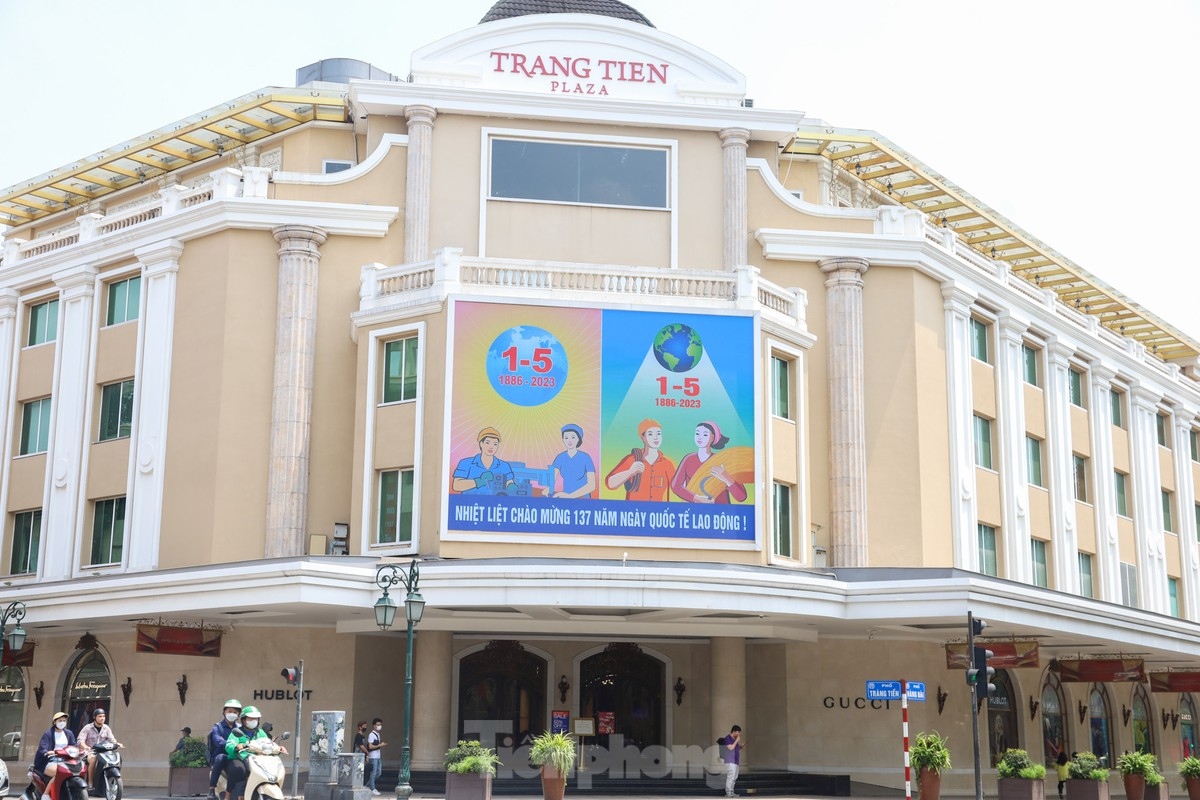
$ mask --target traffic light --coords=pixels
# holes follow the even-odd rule
[[[285,668],[281,670],[281,674],[289,685],[297,685],[300,672],[298,667],[293,667],[289,668]]]
[[[983,630],[987,628],[988,624],[985,620],[979,619],[969,615],[970,622],[972,630],[972,636],[977,636],[982,634]]]
[[[974,687],[976,699],[983,700],[987,698],[989,693],[996,691],[996,686],[990,682],[995,673],[995,669],[988,665],[988,659],[994,656],[994,652],[983,647],[975,646],[972,651],[971,667],[967,671],[967,683]]]

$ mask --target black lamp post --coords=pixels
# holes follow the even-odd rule
[[[13,601],[5,609],[0,617],[0,660],[2,660],[4,650],[6,646],[15,652],[19,651],[23,648],[26,638],[26,630],[19,624],[26,614],[26,607],[24,603],[19,601]],[[11,631],[7,631],[7,626],[10,618],[16,623]]]
[[[411,772],[411,747],[414,627],[422,618],[425,601],[418,591],[419,575],[417,561],[411,560],[407,575],[398,564],[382,564],[377,567],[376,583],[383,590],[383,594],[373,606],[378,627],[383,630],[389,630],[395,620],[398,606],[394,598],[390,597],[388,589],[402,583],[406,591],[404,604],[407,621],[407,638],[405,680],[405,699],[401,761],[396,796],[402,800],[411,796],[413,790],[410,784]]]

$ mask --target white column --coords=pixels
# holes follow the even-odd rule
[[[307,514],[310,434],[316,334],[319,248],[326,240],[326,233],[318,228],[300,225],[284,225],[273,229],[273,235],[280,244],[276,336],[265,547],[265,558],[304,554]]]
[[[1032,584],[1032,553],[1029,513],[1029,501],[1023,385],[1023,335],[1027,326],[1010,315],[1003,315],[997,321],[998,343],[996,365],[998,404],[998,441],[1000,453],[1001,519],[1006,579]]]
[[[451,705],[453,666],[453,633],[446,631],[418,630],[414,634],[414,685],[421,688],[413,696],[412,764],[414,769],[427,770],[440,769],[446,751],[454,742],[451,726]]]
[[[955,568],[978,571],[977,515],[973,437],[973,405],[970,366],[970,308],[976,295],[950,282],[941,284],[945,312],[947,377],[951,488],[951,524]]]
[[[13,403],[15,354],[19,348],[17,342],[21,340],[17,331],[18,320],[19,292],[11,288],[1,288],[0,293],[0,421],[7,421],[0,423],[0,441],[12,442],[8,437],[14,428]],[[0,496],[6,497],[6,491],[8,470],[4,470],[5,491],[0,492]],[[10,447],[6,452],[10,454],[16,451]]]
[[[1044,473],[1048,480],[1051,514],[1051,535],[1055,553],[1061,557],[1066,550],[1077,550],[1077,529],[1076,508],[1073,479],[1073,452],[1071,434],[1071,425],[1069,371],[1069,356],[1074,352],[1071,348],[1051,338],[1045,349],[1045,383],[1044,398],[1047,436],[1046,443],[1046,466]],[[1073,561],[1077,568],[1077,555]]]
[[[1196,498],[1190,448],[1190,435],[1197,413],[1196,409],[1179,405],[1174,412],[1175,434],[1174,462],[1176,482],[1176,525],[1180,546],[1180,616],[1192,620],[1200,619],[1200,571],[1195,508]]]
[[[723,149],[723,229],[724,269],[732,270],[748,262],[748,229],[746,155],[750,132],[742,128],[722,129],[719,134]]]
[[[85,449],[90,439],[88,417],[91,374],[90,364],[95,336],[93,320],[97,270],[93,267],[85,266],[55,274],[54,281],[60,288],[60,334],[56,344],[56,359],[52,405],[53,420],[47,460],[50,470],[50,486],[43,520],[44,554],[40,571],[43,580],[59,580],[71,577],[78,560],[77,547],[82,520],[83,494],[82,466]]]
[[[171,372],[176,284],[183,243],[172,239],[134,250],[143,267],[142,280],[143,308],[139,317],[136,416],[130,448],[133,461],[129,483],[129,497],[127,507],[127,569],[133,571],[157,569],[160,543]]]
[[[826,275],[826,342],[829,396],[829,471],[830,491],[829,506],[832,567],[868,566],[867,491],[862,291],[863,277],[869,266],[864,258],[840,257],[820,260],[817,265]]]
[[[1135,386],[1130,389],[1131,407],[1130,431],[1135,534],[1139,607],[1164,614],[1167,610],[1166,593],[1165,551],[1161,497],[1161,479],[1158,460],[1156,419],[1158,411],[1159,393]]]
[[[430,256],[430,197],[432,154],[431,150],[433,122],[438,114],[434,108],[424,105],[406,106],[405,113],[408,124],[408,138],[405,219],[405,264],[427,260]]]
[[[1093,573],[1093,589],[1097,598],[1115,602],[1120,601],[1119,550],[1117,526],[1115,480],[1115,466],[1112,443],[1111,406],[1112,381],[1116,376],[1115,372],[1098,363],[1092,363],[1089,370],[1090,380],[1090,437],[1093,467],[1095,475],[1093,493],[1094,523],[1096,543],[1096,555]],[[1078,567],[1073,570],[1078,585]]]

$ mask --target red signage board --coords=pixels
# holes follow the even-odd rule
[[[136,652],[180,655],[220,657],[222,631],[205,629],[147,625],[139,624],[137,628]]]
[[[1155,672],[1149,673],[1151,692],[1200,692],[1200,672],[1190,671],[1177,671],[1173,672]]]
[[[992,651],[994,655],[988,659],[988,664],[997,669],[1008,669],[1039,666],[1039,649],[1037,641],[1033,640],[991,642],[976,640],[976,646]],[[971,664],[966,642],[946,644],[946,661],[948,669],[968,669]]]
[[[598,734],[610,734],[615,733],[615,712],[609,711],[600,711],[598,714]]]
[[[1076,660],[1054,660],[1050,666],[1051,670],[1057,673],[1061,682],[1144,682],[1146,678],[1143,659],[1078,659]]]
[[[34,663],[34,651],[35,647],[34,643],[27,641],[19,651],[14,651],[9,646],[5,645],[3,652],[2,662],[0,662],[0,666],[7,667],[11,666],[16,667],[32,667]]]

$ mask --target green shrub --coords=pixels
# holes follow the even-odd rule
[[[1122,754],[1117,761],[1117,767],[1122,775],[1133,775],[1147,777],[1158,774],[1156,756],[1152,753],[1134,751]]]
[[[482,746],[478,740],[459,740],[456,746],[449,749],[446,753],[444,761],[444,766],[449,772],[459,774],[477,774],[495,776],[497,767],[502,763],[494,750]]]
[[[1068,763],[1069,778],[1083,780],[1104,781],[1108,779],[1109,771],[1101,766],[1099,758],[1090,752],[1085,751],[1076,753]]]
[[[1189,756],[1177,763],[1178,771],[1181,777],[1188,778],[1200,778],[1200,758],[1193,756]]]
[[[529,762],[536,766],[551,765],[563,776],[569,774],[575,762],[577,754],[575,741],[566,733],[559,733],[543,732],[533,740],[529,754]]]
[[[169,767],[205,767],[209,766],[206,740],[198,736],[188,736],[183,741],[183,748],[173,751],[169,757]]]
[[[940,773],[951,768],[950,752],[947,745],[948,739],[941,736],[936,732],[920,733],[912,742],[910,746],[910,766],[918,773],[918,781],[921,770],[930,770]]]

